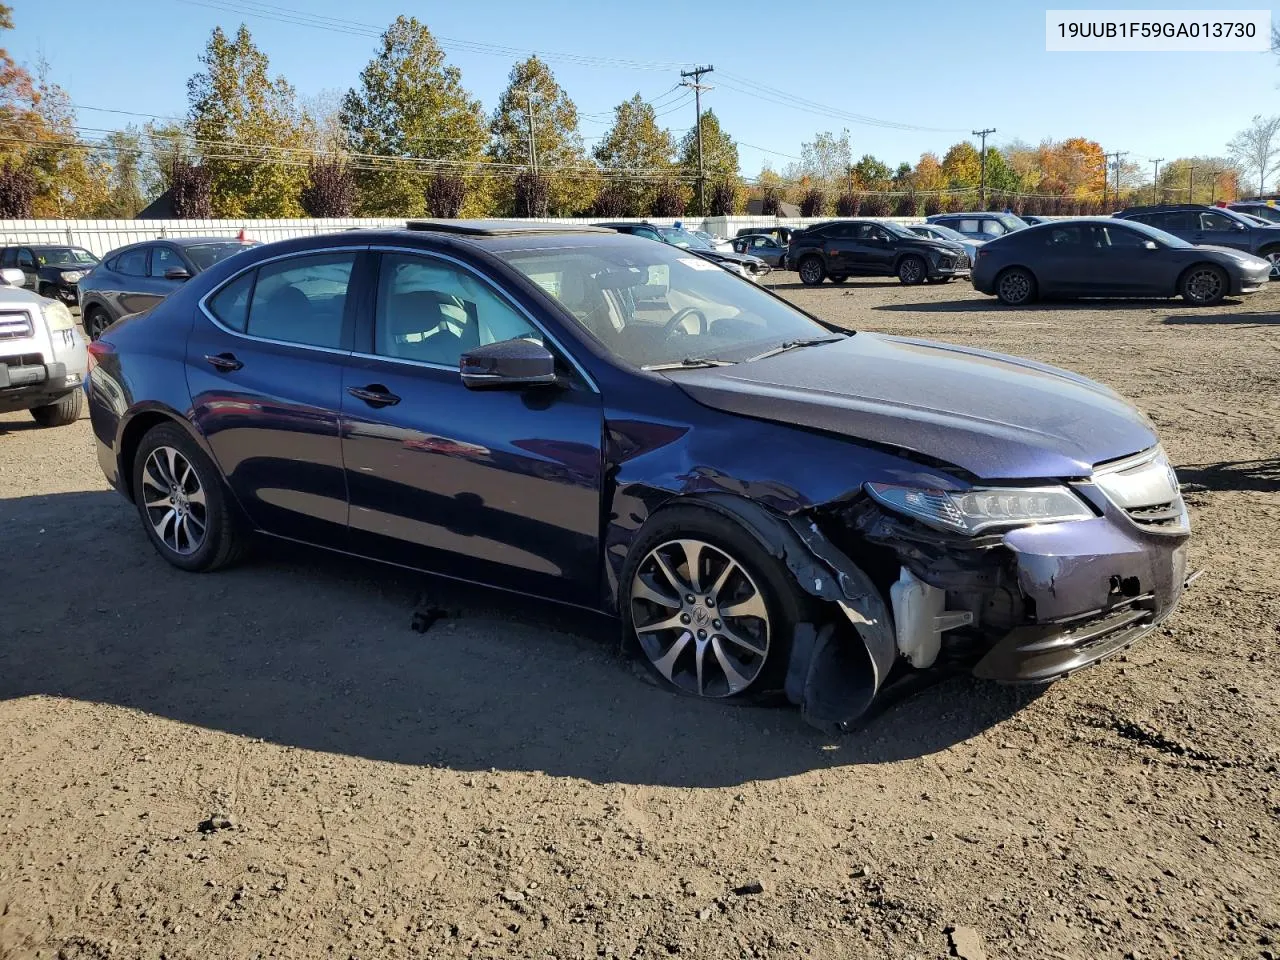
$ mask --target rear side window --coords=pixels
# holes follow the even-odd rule
[[[1152,225],[1161,229],[1171,232],[1186,232],[1200,230],[1199,219],[1194,211],[1175,211],[1160,214],[1155,217]]]
[[[994,237],[1003,235],[1008,232],[1003,224],[995,220],[983,220],[981,223],[981,232],[985,235]]]
[[[121,253],[115,260],[113,269],[121,275],[142,277],[147,275],[147,248],[138,248]]]
[[[228,328],[241,333],[245,332],[247,325],[249,301],[252,291],[256,271],[249,271],[225,286],[208,301],[208,308],[218,321]]]
[[[260,267],[252,295],[247,322],[247,334],[271,340],[334,349],[342,348],[343,322],[348,289],[355,260],[354,251],[288,259]]]
[[[949,222],[946,224],[964,234],[977,234],[982,232],[981,229],[980,221],[974,218],[967,218]]]

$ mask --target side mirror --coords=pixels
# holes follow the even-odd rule
[[[463,385],[471,389],[519,389],[532,386],[557,384],[558,380],[554,357],[547,348],[534,340],[519,338],[481,346],[463,354],[458,365]]]
[[[1247,224],[1237,221],[1233,221],[1234,229],[1238,232],[1244,232],[1247,228]]]
[[[1146,250],[1153,251],[1159,250],[1159,244],[1153,240],[1144,240],[1143,246]]]
[[[16,287],[20,287],[24,286],[26,279],[25,273],[21,269],[15,268],[4,268],[0,273],[0,281],[5,285]]]
[[[168,280],[179,281],[183,281],[190,279],[191,275],[189,271],[182,267],[171,267],[166,270],[163,277]]]

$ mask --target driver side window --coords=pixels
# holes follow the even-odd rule
[[[518,338],[543,339],[531,323],[480,278],[450,263],[416,255],[387,253],[382,255],[375,312],[375,353],[380,356],[457,368],[463,353],[478,346]]]

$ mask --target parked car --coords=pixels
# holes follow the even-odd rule
[[[732,251],[717,250],[691,233],[679,227],[665,227],[649,223],[617,222],[608,222],[595,225],[621,233],[661,242],[686,250],[704,259],[718,264],[730,272],[757,281],[770,272],[770,266],[761,258]]]
[[[703,241],[715,250],[729,251],[733,249],[731,242],[724,238],[716,236],[705,231],[697,230],[688,231]]]
[[[737,238],[748,236],[760,235],[771,236],[783,246],[788,245],[793,234],[797,232],[797,229],[784,226],[770,226],[766,227],[749,227],[738,229]]]
[[[920,236],[932,239],[957,243],[964,248],[966,254],[969,258],[971,264],[976,257],[978,249],[986,241],[967,238],[963,235],[941,224],[924,223],[908,225],[907,229]]]
[[[991,240],[1017,230],[1027,227],[1028,223],[1015,215],[991,212],[975,212],[971,213],[951,213],[929,216],[925,221],[931,224],[938,224],[952,229],[970,239]]]
[[[67,425],[79,419],[84,403],[83,383],[87,368],[86,345],[67,306],[60,301],[38,295],[22,287],[28,281],[22,270],[12,267],[0,270],[0,413],[28,410],[38,425],[48,427]]]
[[[1226,208],[1235,212],[1253,216],[1269,223],[1280,224],[1280,207],[1264,201],[1239,201],[1226,204]]]
[[[72,307],[78,303],[77,287],[82,278],[98,264],[98,258],[88,250],[77,246],[32,244],[6,246],[0,250],[0,269],[19,269],[24,275],[22,286],[44,297],[59,300]]]
[[[736,237],[732,244],[732,249],[739,254],[748,254],[764,260],[772,269],[786,269],[787,247],[778,242],[774,237],[766,235],[748,235]]]
[[[240,556],[251,530],[616,614],[623,641],[670,687],[704,699],[739,698],[785,690],[812,723],[833,730],[861,715],[890,678],[938,666],[1011,682],[1052,681],[1125,649],[1172,613],[1185,584],[1188,514],[1151,422],[1115,393],[1074,373],[977,349],[835,329],[757,285],[743,283],[671,246],[569,225],[459,221],[416,223],[417,229],[314,236],[274,243],[211,266],[148,313],[121,320],[91,346],[90,413],[105,477],[136,507],[144,532],[165,561],[187,571],[215,570]]]
[[[811,227],[792,236],[786,259],[798,272],[802,283],[815,286],[828,277],[835,283],[842,283],[851,275],[897,276],[903,284],[938,283],[969,275],[969,258],[959,243],[922,237],[892,222],[872,220],[836,220]]]
[[[188,238],[169,238],[130,245],[109,252],[98,267],[79,282],[79,298],[82,325],[89,338],[95,341],[107,327],[125,315],[147,310],[184,284],[187,280],[220,261],[259,244],[225,237],[192,237]]]
[[[1265,260],[1236,250],[1195,245],[1143,223],[1112,218],[1077,218],[1027,228],[983,245],[975,262],[972,279],[975,290],[997,296],[1007,305],[1022,306],[1040,297],[1182,297],[1191,304],[1207,306],[1220,302],[1225,296],[1255,293],[1267,280],[1271,265]]]
[[[1018,217],[1028,225],[1036,225],[1051,222],[1056,218],[1038,215],[1029,215],[1025,214]]]
[[[1273,226],[1260,226],[1228,209],[1196,204],[1167,204],[1155,206],[1131,207],[1112,215],[1118,218],[1150,225],[1194,244],[1238,249],[1264,258],[1271,263],[1270,279],[1280,278],[1280,224]]]

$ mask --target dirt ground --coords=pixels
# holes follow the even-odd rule
[[[828,741],[784,709],[708,707],[668,695],[615,655],[612,623],[295,549],[268,548],[240,568],[204,578],[171,570],[152,551],[130,506],[104,488],[86,423],[37,431],[25,415],[0,416],[0,958],[135,958],[701,957],[1280,958],[1280,559],[1280,289],[1207,311],[1161,301],[1004,311],[960,284],[912,289],[879,280],[802,290],[789,274],[779,284],[798,303],[851,326],[990,347],[1074,368],[1134,398],[1158,424],[1193,506],[1192,568],[1208,568],[1164,629],[1118,659],[1031,696],[969,680],[949,681],[890,709],[861,734]],[[422,635],[409,628],[414,610],[433,602],[454,613]]]

